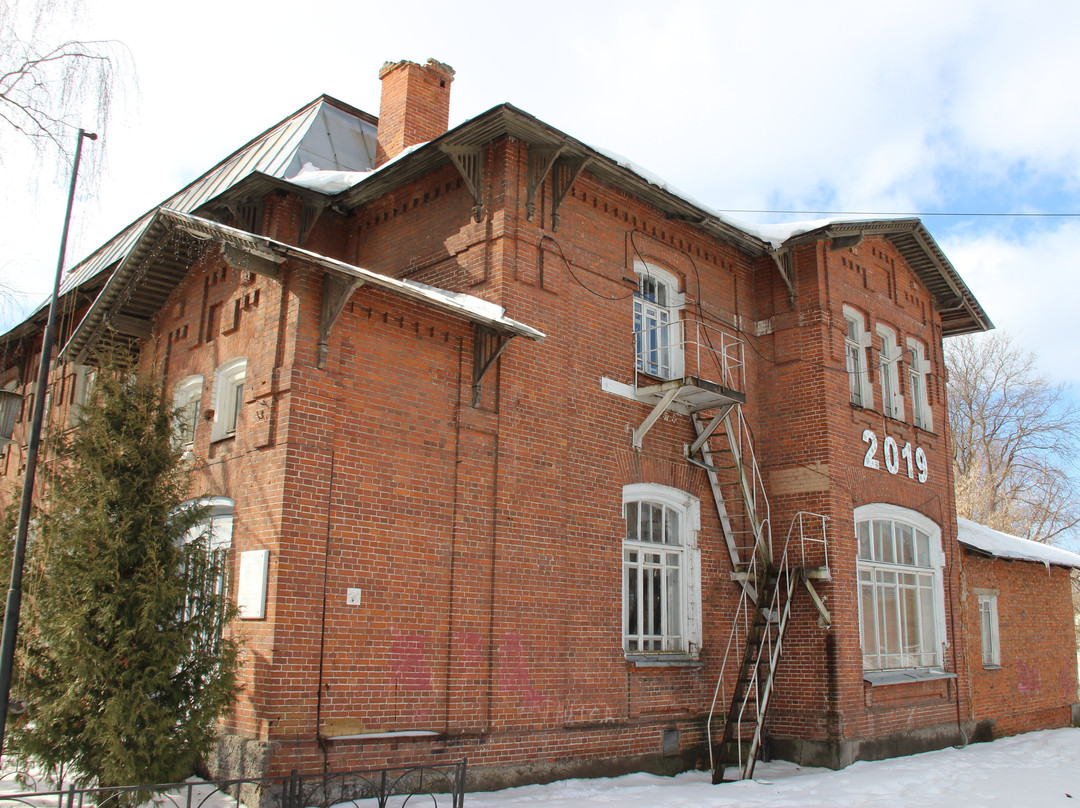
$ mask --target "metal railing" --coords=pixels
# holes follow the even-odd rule
[[[771,614],[778,614],[782,606],[779,599],[782,581],[794,571],[814,567],[828,569],[828,552],[826,526],[828,516],[800,510],[793,518],[787,534],[776,574],[778,582],[767,608]],[[709,753],[710,769],[715,769],[713,750],[713,720],[717,703],[728,705],[724,680],[732,649],[740,632],[744,639],[749,636],[755,606],[744,586],[723,657],[706,724]],[[752,693],[755,717],[760,714],[770,695],[756,676],[749,684],[747,696],[735,720],[739,727],[736,736],[741,738],[741,726]],[[779,659],[779,647],[774,647],[772,635],[765,631],[753,670],[760,671],[761,658],[767,654],[770,672],[774,671]],[[746,571],[747,580],[764,581],[764,562],[759,553],[753,553]],[[756,726],[750,752],[755,753],[760,743],[761,726]],[[739,745],[738,768],[743,771],[745,762]],[[808,536],[810,527],[820,531]],[[755,595],[760,600],[762,593],[759,587]],[[797,544],[793,547],[793,538],[797,539]]]
[[[692,318],[688,318],[634,330],[633,337],[636,374],[665,379],[693,376],[717,383],[729,389],[742,392],[745,388],[745,369],[744,342],[721,328]]]
[[[464,808],[466,760],[455,763],[305,775],[294,772],[285,777],[228,779],[122,787],[79,787],[72,785],[65,789],[0,794],[0,808],[85,808],[92,805],[101,808],[133,808],[138,805],[159,808],[217,808],[227,805],[248,808],[326,808],[343,805],[359,808],[403,808],[408,805],[426,805],[435,808]]]

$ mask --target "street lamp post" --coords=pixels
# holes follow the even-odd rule
[[[52,352],[57,324],[58,301],[83,139],[97,140],[97,135],[79,128],[66,212],[55,279],[42,346],[32,415],[27,458],[16,539],[14,548],[10,586],[8,591],[0,652],[0,757],[3,753],[16,639],[21,607],[21,589],[32,500]]]

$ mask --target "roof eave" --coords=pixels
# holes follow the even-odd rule
[[[535,147],[560,147],[564,156],[588,160],[585,170],[604,182],[627,191],[655,207],[670,219],[688,223],[732,244],[751,257],[763,255],[769,247],[765,242],[672,192],[651,183],[645,178],[578,140],[509,104],[502,104],[454,128],[399,159],[382,167],[353,187],[337,195],[334,206],[344,210],[351,210],[375,199],[450,162],[449,148],[467,146],[480,146],[503,136],[515,137]]]
[[[941,317],[943,336],[955,336],[992,330],[994,325],[977,300],[919,218],[899,219],[853,220],[831,223],[788,239],[783,246],[795,246],[824,239],[855,235],[880,236],[889,240],[897,249],[933,296],[936,308]]]

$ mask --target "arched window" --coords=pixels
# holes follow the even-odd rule
[[[234,502],[223,496],[190,501],[182,507],[200,507],[205,510],[202,519],[190,528],[183,538],[183,544],[191,549],[183,572],[190,579],[184,613],[185,619],[189,620],[198,615],[205,617],[211,628],[202,635],[203,641],[210,647],[220,641],[226,624],[225,602],[229,588],[228,578],[232,541]]]
[[[638,288],[633,299],[636,371],[666,380],[681,376],[683,367],[679,310],[685,301],[678,291],[678,279],[671,273],[652,265],[636,261],[635,268],[638,279]]]
[[[246,374],[246,358],[242,357],[228,361],[215,371],[214,388],[214,421],[211,433],[211,440],[219,440],[235,435],[240,412],[243,402],[243,391]]]
[[[872,504],[855,509],[855,523],[858,546],[857,564],[859,593],[860,631],[864,671],[938,667],[943,663],[941,650],[945,637],[943,582],[944,557],[942,553],[940,527],[919,513],[892,505]]]
[[[174,393],[174,408],[177,412],[176,433],[176,441],[180,448],[186,452],[192,449],[200,409],[203,385],[203,377],[199,375],[194,375],[186,378],[178,384]]]
[[[677,489],[651,484],[637,484],[624,487],[623,496],[626,530],[623,546],[623,646],[628,655],[655,654],[677,654],[696,657],[701,641],[700,616],[700,568],[697,535],[700,525],[699,501],[694,497]]]

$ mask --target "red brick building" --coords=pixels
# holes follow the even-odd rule
[[[945,422],[942,339],[992,325],[922,223],[913,219],[747,230],[508,104],[446,132],[451,68],[402,62],[384,66],[380,119],[324,97],[262,134],[82,262],[65,280],[63,354],[51,391],[53,421],[75,412],[96,347],[128,341],[184,415],[180,432],[194,475],[193,497],[210,499],[216,541],[231,546],[238,633],[245,638],[245,690],[223,736],[216,767],[230,776],[468,759],[477,784],[492,785],[590,773],[728,765],[766,751],[801,762],[832,765],[953,744],[990,719],[1004,732],[1066,723],[1077,699],[1074,636],[1003,618],[1013,572],[964,554],[958,541]],[[998,697],[1020,668],[987,682],[970,660],[979,658],[978,605],[971,592],[998,587],[1003,636],[1028,645],[1049,688],[1022,710]],[[7,334],[3,379],[31,395],[41,313]],[[1059,615],[1070,606],[1057,585],[1033,610]],[[20,475],[20,428],[4,459],[8,479]]]

